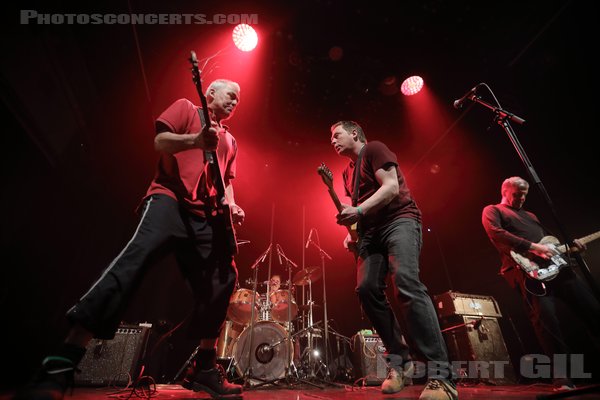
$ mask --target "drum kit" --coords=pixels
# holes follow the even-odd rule
[[[273,281],[258,282],[258,274],[259,266],[273,250],[272,243],[250,267],[254,277],[245,281],[249,288],[237,287],[230,299],[226,319],[217,342],[217,361],[224,366],[230,380],[243,380],[243,384],[254,387],[270,384],[276,384],[283,380],[287,382],[298,381],[321,388],[314,380],[331,384],[328,366],[328,325],[324,270],[324,256],[330,257],[320,249],[323,266],[301,268],[285,255],[280,245],[275,246],[279,260],[286,270],[288,274],[287,281],[272,286]],[[323,300],[324,322],[314,322],[313,314],[315,307],[321,307],[312,300],[312,283],[323,279]],[[192,361],[199,348],[196,348],[174,378],[174,382]],[[296,304],[295,295],[297,286],[302,289],[301,304]],[[324,361],[316,344],[319,339],[324,350]],[[257,286],[266,286],[266,293],[260,293]],[[292,277],[292,268],[297,270]],[[269,257],[269,275],[271,267]]]
[[[231,297],[226,320],[217,343],[217,358],[226,365],[230,376],[244,377],[250,369],[252,373],[248,380],[250,385],[256,386],[285,378],[291,370],[298,378],[310,377],[313,367],[311,362],[314,357],[313,341],[315,337],[321,338],[322,330],[316,327],[321,323],[313,324],[313,309],[318,306],[312,300],[312,283],[320,279],[320,267],[307,267],[296,272],[290,280],[281,284],[279,289],[271,291],[270,281],[256,282],[251,278],[244,282],[251,287],[266,286],[266,292],[261,294],[256,289],[238,288]],[[296,287],[308,287],[308,299],[305,304],[298,305],[295,299]],[[305,348],[300,352],[301,343]]]

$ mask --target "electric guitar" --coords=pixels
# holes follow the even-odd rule
[[[333,174],[325,164],[321,163],[317,170],[323,181],[328,188],[328,192],[339,213],[343,210],[343,206],[336,193],[333,186]],[[348,244],[348,248],[357,256],[358,251],[357,244],[359,240],[357,230],[357,224],[355,223],[350,226],[346,226],[351,238],[351,242]]]
[[[208,169],[213,182],[214,182],[217,193],[216,209],[213,213],[222,220],[225,230],[226,248],[231,255],[235,255],[239,252],[230,207],[227,203],[225,195],[225,188],[217,157],[216,151],[204,151],[204,159],[209,165]],[[206,99],[202,87],[202,81],[198,65],[198,61],[195,52],[191,50],[191,56],[189,60],[192,65],[192,77],[201,102],[204,119],[206,124],[210,126],[211,122]]]
[[[563,244],[559,244],[559,240],[553,236],[545,236],[539,242],[539,244],[547,245],[553,249],[554,255],[547,259],[529,253],[523,254],[518,253],[511,250],[510,255],[517,264],[529,277],[539,281],[548,281],[556,277],[562,268],[569,265],[569,263],[564,254],[567,252],[567,245]],[[600,238],[600,230],[577,240],[584,244]]]

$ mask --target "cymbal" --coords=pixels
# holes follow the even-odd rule
[[[321,269],[317,265],[313,267],[307,267],[297,272],[294,276],[292,281],[294,285],[302,286],[306,285],[310,282],[314,282],[321,278]]]

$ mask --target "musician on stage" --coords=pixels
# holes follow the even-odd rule
[[[382,384],[382,393],[391,394],[401,391],[412,376],[414,369],[409,348],[403,339],[400,325],[385,293],[387,275],[392,275],[402,314],[407,322],[407,335],[414,345],[414,351],[431,365],[440,366],[437,370],[428,367],[428,381],[419,398],[423,400],[457,400],[458,394],[455,383],[450,374],[447,350],[433,305],[426,287],[419,279],[419,259],[422,242],[421,212],[411,194],[404,175],[399,167],[397,157],[384,143],[377,141],[367,142],[366,136],[360,125],[353,121],[339,121],[331,126],[330,142],[338,155],[346,157],[349,161],[343,175],[346,194],[353,199],[352,205],[345,204],[337,217],[337,223],[349,227],[356,223],[358,227],[358,243],[352,246],[352,233],[348,234],[344,243],[347,248],[357,248],[357,282],[356,291],[363,309],[380,336],[388,352],[389,374]]]
[[[563,336],[557,313],[557,302],[563,302],[572,311],[582,319],[594,336],[600,337],[600,305],[588,286],[568,267],[562,269],[555,279],[545,282],[529,278],[512,257],[511,250],[520,254],[538,256],[547,259],[555,254],[550,246],[538,242],[543,238],[550,235],[534,213],[527,211],[523,208],[529,189],[529,183],[522,178],[514,176],[504,180],[501,187],[501,200],[499,204],[485,206],[482,213],[482,224],[490,240],[500,254],[502,264],[500,273],[510,285],[519,292],[526,307],[537,337],[546,355],[550,357],[554,354],[565,354],[571,352]],[[569,390],[575,386],[569,378],[555,378],[554,383],[557,389]],[[575,239],[572,251],[584,251],[586,246]]]
[[[186,99],[179,99],[169,106],[156,120],[154,137],[150,136],[160,157],[155,177],[149,186],[140,208],[140,222],[131,239],[90,288],[65,315],[72,325],[65,341],[44,360],[40,369],[30,384],[16,395],[16,399],[62,399],[67,389],[73,385],[74,374],[86,351],[86,346],[92,338],[108,340],[113,339],[123,315],[136,290],[157,258],[168,253],[174,253],[180,270],[194,294],[194,310],[190,322],[189,336],[200,343],[193,367],[185,378],[182,386],[195,391],[205,391],[216,397],[241,394],[242,387],[228,382],[222,369],[216,362],[216,342],[225,319],[230,297],[236,285],[237,275],[233,252],[225,243],[231,243],[224,217],[215,217],[213,212],[221,208],[218,204],[217,177],[207,161],[207,152],[214,152],[222,173],[225,199],[231,210],[231,223],[241,224],[245,215],[243,210],[235,204],[232,183],[236,173],[237,142],[222,122],[231,117],[240,99],[240,87],[236,82],[220,79],[212,82],[206,90],[206,98],[211,120],[201,124],[200,108]]]

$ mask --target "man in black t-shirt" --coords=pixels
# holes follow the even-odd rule
[[[408,348],[403,340],[400,326],[385,293],[387,275],[391,272],[402,313],[408,329],[407,335],[415,346],[414,350],[428,362],[428,381],[419,399],[458,399],[458,394],[450,373],[447,351],[432,302],[425,286],[419,279],[419,258],[422,242],[421,213],[410,193],[403,175],[398,166],[396,155],[383,143],[376,141],[368,143],[361,127],[354,121],[340,121],[331,126],[331,143],[338,154],[351,159],[343,174],[346,194],[353,199],[352,205],[343,204],[343,209],[337,216],[337,224],[351,226],[357,222],[358,243],[353,243],[349,233],[344,242],[345,247],[357,249],[357,292],[361,305],[383,342],[388,352],[389,375],[382,385],[382,393],[395,393],[401,391],[414,370]],[[359,177],[357,191],[355,180]]]
[[[546,355],[551,357],[555,354],[566,354],[570,352],[562,334],[558,316],[556,312],[557,302],[562,301],[585,322],[593,335],[600,337],[600,305],[587,286],[577,276],[571,268],[563,268],[556,278],[546,282],[528,278],[511,256],[511,252],[548,259],[556,254],[551,246],[539,242],[545,236],[549,236],[536,215],[523,208],[529,188],[529,183],[522,178],[514,176],[504,180],[501,189],[501,203],[487,206],[482,211],[482,224],[490,240],[500,253],[502,264],[500,273],[512,287],[519,291],[526,306],[537,337]],[[570,379],[558,378],[553,380],[558,389],[568,389],[573,387],[573,383]],[[571,251],[585,251],[585,245],[576,240]]]

